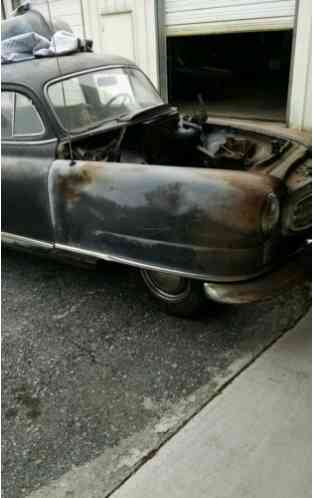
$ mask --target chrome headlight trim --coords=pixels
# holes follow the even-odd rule
[[[261,225],[262,231],[265,236],[269,236],[275,229],[280,219],[280,212],[281,212],[279,199],[273,192],[267,195],[265,203],[262,212]]]

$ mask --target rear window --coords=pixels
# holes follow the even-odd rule
[[[2,91],[1,108],[1,130],[3,139],[12,139],[22,137],[29,137],[40,136],[46,131],[39,113],[30,98],[20,93],[11,91]]]
[[[1,95],[1,134],[3,139],[7,139],[13,137],[13,122],[14,100],[14,92],[5,92],[3,91]]]
[[[15,93],[15,106],[13,136],[37,135],[41,135],[44,131],[44,127],[40,116],[38,112],[32,102],[29,98],[21,94]]]

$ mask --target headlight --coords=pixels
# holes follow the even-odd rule
[[[280,208],[279,201],[275,194],[272,193],[267,196],[265,204],[262,215],[262,230],[265,235],[269,235],[275,228],[279,221],[280,215]]]

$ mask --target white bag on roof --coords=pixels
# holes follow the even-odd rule
[[[14,62],[26,60],[34,58],[35,52],[40,50],[49,48],[50,44],[49,40],[35,33],[31,32],[29,33],[22,34],[6,39],[1,42],[1,59],[2,63]]]
[[[57,31],[52,37],[51,41],[48,48],[46,47],[36,49],[34,53],[35,56],[42,56],[63,55],[71,53],[77,51],[79,48],[79,39],[72,33],[64,31]]]
[[[32,32],[19,35],[6,39],[1,42],[1,62],[4,63],[17,62],[35,58],[36,57],[45,57],[68,54],[77,51],[79,48],[79,39],[72,33],[64,31],[57,31],[52,37],[51,41],[44,37],[36,33]]]

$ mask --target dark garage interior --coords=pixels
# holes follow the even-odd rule
[[[276,31],[176,37],[168,37],[167,42],[168,66],[168,81],[169,101],[178,106],[181,112],[187,114],[200,113],[221,116],[278,121],[286,121],[286,113],[292,41],[292,30]]]

